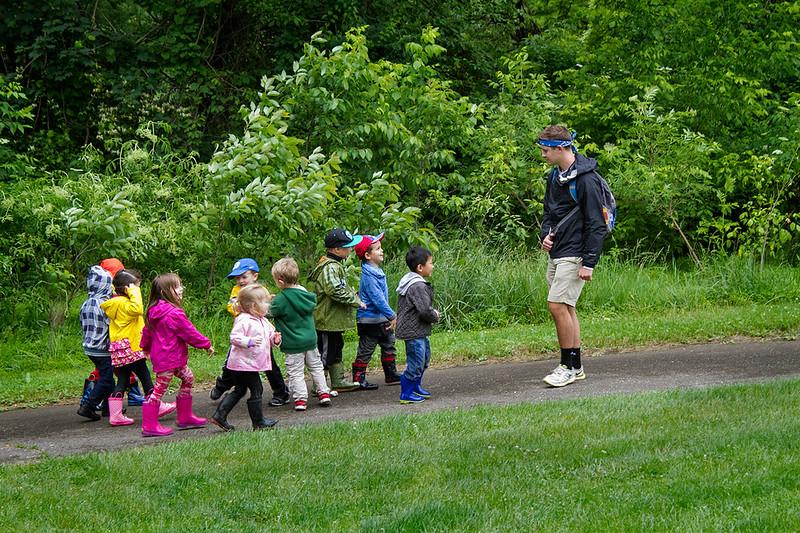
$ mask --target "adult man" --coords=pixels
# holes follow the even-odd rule
[[[543,380],[552,387],[561,387],[586,378],[580,359],[580,326],[576,312],[576,305],[585,282],[592,280],[593,270],[599,259],[607,229],[602,210],[602,189],[596,160],[579,155],[573,145],[574,136],[563,126],[550,125],[540,133],[538,142],[543,158],[554,167],[549,176],[544,201],[544,214],[540,237],[542,248],[549,253],[547,277],[549,287],[548,307],[554,321],[561,352],[561,364]]]

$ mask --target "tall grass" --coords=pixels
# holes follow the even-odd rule
[[[595,271],[593,281],[586,285],[578,305],[581,316],[596,314],[612,316],[678,309],[691,309],[740,304],[800,301],[800,269],[784,265],[772,265],[762,268],[753,259],[734,257],[709,258],[703,269],[683,270],[673,262],[621,260],[613,257],[603,257]],[[434,257],[436,267],[433,277],[437,302],[444,312],[443,328],[465,330],[519,323],[538,323],[550,321],[545,303],[548,291],[545,276],[547,258],[544,253],[526,249],[495,249],[490,244],[467,241],[452,241],[444,244]],[[403,252],[388,249],[386,268],[391,294],[399,279],[407,270],[403,262]]]

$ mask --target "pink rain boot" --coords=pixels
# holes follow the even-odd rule
[[[176,409],[176,405],[173,401],[172,403],[168,402],[164,402],[162,401],[159,408],[158,417],[161,418],[168,414],[173,413]]]
[[[110,397],[107,399],[109,410],[109,422],[111,426],[124,426],[133,424],[134,420],[126,416],[122,413],[122,405],[123,399],[120,397]]]
[[[193,399],[191,395],[181,396],[176,397],[177,413],[177,425],[179,429],[186,429],[201,428],[206,426],[207,419],[195,416],[192,410],[192,401]]]
[[[167,436],[173,433],[172,429],[161,426],[158,420],[158,415],[160,404],[154,402],[146,401],[142,406],[142,437],[150,437]]]

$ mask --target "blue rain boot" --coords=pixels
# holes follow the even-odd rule
[[[421,377],[414,381],[414,387],[413,391],[418,395],[426,399],[431,397],[431,393],[427,390],[421,386]]]
[[[401,388],[400,399],[400,404],[409,404],[420,403],[424,401],[424,398],[415,393],[414,390],[417,382],[410,380],[403,375],[400,376],[400,384]]]
[[[128,390],[128,406],[141,406],[145,400],[145,396],[143,395],[138,383],[131,384]]]

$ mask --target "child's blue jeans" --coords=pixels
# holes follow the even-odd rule
[[[422,378],[425,369],[429,366],[431,354],[430,341],[428,337],[412,339],[405,341],[406,351],[406,367],[403,374],[406,379],[414,381]]]

